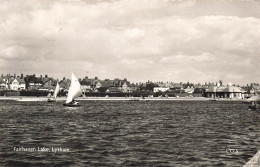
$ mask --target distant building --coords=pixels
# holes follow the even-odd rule
[[[92,82],[87,79],[84,79],[80,81],[81,88],[83,92],[89,92],[93,90],[91,85],[93,85],[90,83]]]
[[[113,87],[121,88],[122,90],[123,85],[126,83],[128,87],[130,83],[129,80],[128,82],[126,78],[122,79],[124,80],[120,79],[117,78],[112,81],[112,82],[114,86]]]
[[[126,81],[128,82],[125,82],[123,83],[121,88],[119,88],[123,91],[121,92],[126,92],[130,93],[136,91],[138,88],[138,86],[132,83],[131,85],[130,82]]]
[[[128,92],[132,92],[137,91],[138,87],[137,85],[133,84],[129,84],[128,88]]]
[[[6,88],[4,89],[10,90],[10,85],[12,77],[13,79],[14,77],[9,74],[5,75],[7,76],[2,76],[3,81],[4,80]]]
[[[193,93],[194,92],[194,88],[187,88],[183,90],[185,91],[183,92],[188,93]]]
[[[61,80],[59,84],[60,84],[60,87],[61,89],[67,91],[65,90],[69,90],[69,88],[71,81],[69,79],[63,78],[63,80]]]
[[[19,86],[19,82],[14,78],[15,79],[11,79],[10,82],[10,89],[13,90],[17,91]]]
[[[24,80],[24,78],[17,78],[17,80],[19,83],[19,88],[17,89],[21,90],[25,90],[26,88],[26,84]]]
[[[114,86],[112,82],[108,81],[98,81],[95,87],[98,88],[102,88],[100,87],[105,88],[113,87]]]
[[[173,83],[173,87],[174,88],[170,89],[177,93],[181,93],[184,92],[183,88],[184,90],[183,85],[182,83]]]
[[[194,91],[194,86],[192,85],[185,85],[185,88],[183,89],[185,93],[193,93]]]
[[[55,89],[56,85],[58,81],[51,77],[46,77],[42,78],[41,76],[42,82],[42,88],[49,89]]]
[[[106,92],[113,93],[121,93],[121,89],[120,91],[119,89],[114,87],[111,87],[107,89]]]
[[[20,91],[21,90],[25,90],[26,88],[24,79],[22,79],[18,77],[16,78],[14,78],[10,79],[10,90]]]
[[[198,85],[194,85],[194,92],[192,93],[199,94],[204,94],[204,93],[206,90],[206,86],[204,85],[196,84]]]
[[[0,77],[0,90],[5,90],[7,86],[6,87],[6,83],[2,77]]]
[[[153,90],[153,92],[165,92],[171,89],[168,87],[154,87]]]
[[[210,85],[208,90],[205,92],[205,96],[209,98],[212,98],[216,96],[218,98],[244,98],[244,94],[247,92],[245,90],[237,86],[222,86],[218,87],[213,85]]]
[[[40,77],[36,77],[35,74],[33,75],[27,75],[24,79],[26,85],[26,89],[29,90],[36,90],[42,86],[42,79]]]
[[[54,90],[57,83],[57,80],[53,79],[52,77],[48,77],[48,75],[44,75],[46,76],[44,78],[41,74],[40,77],[36,77],[34,73],[33,75],[26,75],[26,77],[24,77],[25,84],[26,86],[26,90],[40,90],[51,91],[49,90],[53,91]]]
[[[159,86],[158,87],[166,88],[173,89],[174,87],[174,83],[169,82],[163,83],[164,82],[160,82],[156,84]]]
[[[21,77],[16,75],[17,74],[12,75],[8,74],[5,76],[2,74],[0,78],[0,90],[21,90],[25,89],[25,84],[23,76],[23,74],[21,74]]]

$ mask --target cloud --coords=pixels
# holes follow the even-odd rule
[[[70,76],[71,71],[81,76],[87,75],[98,76],[102,78],[125,77],[133,81],[145,81],[149,80],[160,81],[182,81],[201,82],[222,80],[229,82],[243,84],[250,82],[257,82],[259,64],[260,40],[260,7],[258,1],[213,1],[209,0],[201,1],[165,1],[155,0],[147,1],[143,0],[137,1],[131,0],[107,1],[37,1],[27,0],[22,2],[18,1],[3,1],[0,8],[0,70],[6,73],[48,73],[55,77]],[[30,68],[26,64],[31,64]]]

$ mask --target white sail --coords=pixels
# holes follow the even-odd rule
[[[54,92],[54,99],[56,99],[58,93],[60,88],[58,81]]]
[[[72,73],[71,85],[70,86],[67,99],[66,102],[67,103],[69,103],[73,100],[78,97],[82,94],[80,84],[78,80],[74,74]]]

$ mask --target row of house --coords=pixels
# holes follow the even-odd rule
[[[107,79],[103,80],[98,79],[97,77],[93,78],[90,78],[86,77],[82,79],[80,77],[79,81],[83,92],[110,92],[114,93],[125,92],[132,92],[137,90],[138,89],[138,85],[128,82],[126,78],[122,80],[117,78],[118,79],[111,80]],[[60,86],[66,90],[68,90],[70,84],[70,80],[65,78],[62,78],[64,79],[60,81]]]
[[[34,75],[26,75],[25,78],[23,74],[22,74],[19,76],[15,75],[17,74],[11,75],[9,74],[5,76],[2,74],[0,78],[0,90],[12,90],[16,91],[27,90],[47,90],[54,89],[57,82],[58,81],[54,79],[47,76],[46,74],[44,78],[42,75],[40,77],[36,77],[34,73]]]
[[[159,86],[155,87],[154,86],[153,92],[160,92],[173,91],[181,93],[201,93],[205,92],[206,89],[208,89],[209,85],[193,84],[176,83],[170,82],[165,83],[161,82],[156,84]]]
[[[25,90],[26,88],[25,82],[23,78],[23,75],[19,76],[14,75],[12,76],[9,74],[5,76],[1,75],[0,80],[0,90]]]
[[[83,92],[110,92],[115,93],[124,92],[128,92],[130,93],[139,90],[147,90],[148,86],[154,92],[162,92],[173,91],[181,93],[198,93],[203,94],[207,97],[212,98],[212,97],[227,98],[244,98],[247,94],[260,92],[260,88],[259,84],[253,84],[243,87],[232,85],[230,82],[227,86],[219,85],[221,84],[205,83],[204,85],[198,84],[189,83],[159,82],[154,83],[149,81],[145,83],[141,83],[137,84],[131,83],[126,79],[118,79],[118,78],[111,80],[109,79],[101,80],[96,77],[94,78],[83,77],[85,78],[78,78]],[[12,75],[9,74],[5,76],[2,74],[0,78],[0,90],[12,90],[16,91],[25,90],[34,90],[53,91],[58,81],[58,80],[47,76],[49,75],[42,76],[41,74],[38,78],[35,74],[24,76],[22,73],[19,77],[16,74]],[[59,83],[61,88],[65,91],[69,90],[70,83],[70,79],[63,78]]]
[[[158,87],[154,87],[154,92],[165,92],[169,91],[180,90],[180,92],[187,93],[202,93],[205,97],[212,98],[216,97],[217,98],[244,98],[252,94],[260,93],[260,87],[258,84],[254,84],[248,85],[244,87],[237,86],[230,83],[226,86],[218,84],[220,83],[215,84],[211,83],[203,85],[198,84],[184,85],[181,83],[162,83],[158,84]]]
[[[48,75],[42,76],[41,74],[38,78],[35,74],[31,75],[26,75],[25,77],[22,73],[21,76],[13,75],[7,74],[9,75],[3,76],[5,75],[1,75],[0,80],[0,90],[12,90],[16,91],[27,90],[37,90],[50,91],[54,90],[58,80],[55,79],[51,77],[48,77]],[[110,79],[101,80],[96,77],[94,79],[86,77],[82,79],[80,77],[79,81],[83,92],[101,91],[110,92],[132,92],[136,90],[137,90],[138,86],[136,84],[132,84],[126,79],[122,79],[124,80],[119,79],[109,80]],[[65,91],[69,89],[70,83],[71,83],[69,79],[64,78],[59,82],[61,89],[65,90]]]

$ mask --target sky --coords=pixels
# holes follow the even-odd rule
[[[102,79],[126,78],[133,82],[155,81],[192,82],[196,83],[215,82],[221,80],[226,84],[230,82],[235,84],[260,83],[260,2],[255,0],[108,0],[12,0],[1,0],[0,11],[0,73],[7,74],[31,74],[42,75],[47,74],[56,78],[70,77],[72,72],[78,77],[98,77]]]

